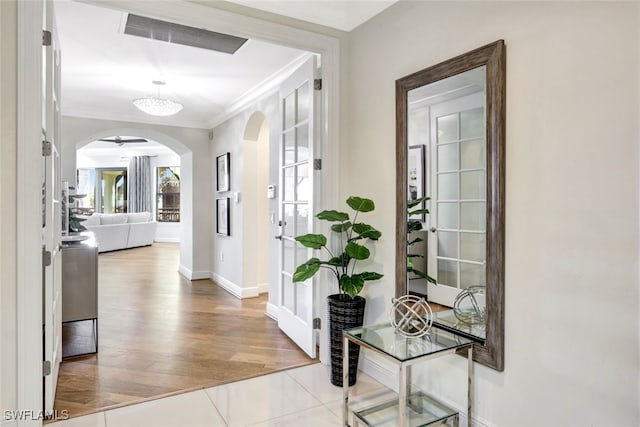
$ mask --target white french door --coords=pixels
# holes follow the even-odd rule
[[[430,194],[429,235],[429,251],[428,274],[437,280],[438,285],[429,284],[429,300],[443,305],[452,306],[455,298],[461,290],[474,285],[485,285],[486,253],[485,229],[486,195],[486,162],[485,97],[484,91],[432,106],[430,112],[430,122],[431,135],[429,147]]]
[[[310,250],[297,243],[294,238],[299,235],[313,232],[314,182],[314,118],[316,113],[315,104],[314,78],[316,71],[316,57],[312,56],[282,84],[280,91],[282,111],[282,120],[280,150],[280,196],[279,200],[280,250],[278,325],[297,345],[311,357],[316,358],[316,342],[313,328],[314,306],[314,294],[311,279],[303,283],[293,283],[292,278],[296,267],[311,257]]]
[[[43,222],[42,226],[43,274],[43,294],[44,332],[43,360],[45,368],[44,375],[44,411],[53,411],[59,366],[62,358],[61,313],[62,302],[61,295],[61,213],[60,144],[60,52],[57,41],[52,0],[45,1],[43,26],[52,35],[50,46],[43,46],[43,133]]]

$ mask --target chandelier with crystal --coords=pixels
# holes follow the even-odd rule
[[[144,113],[155,116],[169,116],[177,113],[183,109],[183,105],[177,102],[164,98],[160,98],[160,87],[166,84],[164,81],[158,81],[156,80],[151,82],[157,86],[157,97],[152,96],[133,100],[133,104]]]

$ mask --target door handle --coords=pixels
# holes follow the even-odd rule
[[[431,227],[430,230],[433,234],[434,233],[437,231],[436,227]]]
[[[276,234],[275,239],[279,240],[283,240],[282,239],[283,236],[281,235],[277,235]]]

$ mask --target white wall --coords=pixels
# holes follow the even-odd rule
[[[63,116],[62,124],[63,139],[62,156],[62,179],[75,181],[76,148],[80,145],[107,136],[118,134],[136,135],[150,138],[167,146],[181,157],[181,219],[179,235],[181,243],[180,270],[187,278],[194,279],[208,278],[210,269],[210,252],[211,244],[209,236],[212,231],[213,212],[211,208],[211,165],[209,159],[210,147],[209,130],[186,128]]]
[[[243,276],[244,261],[243,256],[243,226],[246,198],[250,196],[244,195],[237,204],[233,202],[233,192],[245,192],[245,179],[252,181],[251,187],[255,187],[256,169],[243,169],[245,158],[243,146],[245,129],[252,115],[257,111],[261,112],[266,118],[268,124],[269,146],[269,183],[278,184],[278,170],[277,166],[279,133],[278,123],[280,118],[278,95],[274,94],[264,98],[215,128],[211,156],[213,188],[212,186],[213,200],[212,208],[215,209],[215,199],[221,197],[231,197],[231,236],[214,235],[212,241],[212,278],[235,294],[241,296],[256,296],[258,291],[255,281],[248,283]],[[277,300],[277,242],[274,237],[279,233],[278,225],[269,223],[268,237],[269,253],[269,302],[275,304]],[[216,157],[227,152],[231,152],[231,192],[217,193],[215,189],[215,169]],[[276,198],[268,201],[267,219],[273,214],[277,221],[277,207]],[[258,189],[256,197],[265,197],[266,189]]]
[[[379,206],[371,222],[384,232],[375,256],[387,275],[381,284],[367,285],[368,323],[385,319],[394,287],[394,210],[395,194],[394,143],[395,139],[394,80],[502,37],[507,45],[506,271],[505,370],[501,373],[479,366],[476,371],[476,414],[491,426],[639,426],[638,412],[638,197],[639,5],[634,3],[400,2],[350,33],[349,81],[345,83],[348,107],[343,125],[347,128],[342,155],[342,195],[357,194],[371,195]],[[464,407],[466,361],[458,356],[437,365],[441,370],[418,370],[418,384]]]
[[[269,165],[269,145],[268,124],[262,113],[254,113],[259,116],[252,116],[250,123],[256,118],[263,122],[257,135],[248,136],[246,131],[242,142],[243,148],[243,189],[242,193],[243,213],[243,281],[246,287],[257,287],[261,293],[268,291],[269,280],[268,276],[269,236],[269,200],[266,194],[269,177],[268,171]]]
[[[2,339],[0,341],[0,409],[11,410],[17,408],[16,391],[16,343],[17,339],[16,318],[16,261],[17,223],[15,203],[17,193],[16,162],[17,153],[16,100],[17,63],[16,54],[16,3],[2,1],[0,5],[0,49],[3,58],[0,62],[0,201],[0,237],[0,308],[0,331]],[[4,414],[0,414],[0,422]]]

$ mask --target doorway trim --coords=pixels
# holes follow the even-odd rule
[[[43,1],[18,2],[17,49],[18,84],[17,89],[18,136],[17,189],[17,322],[17,409],[27,411],[42,407],[42,315],[41,310],[42,290],[40,269],[29,268],[34,258],[40,256],[41,173],[31,168],[35,160],[40,161],[40,127],[32,124],[41,122],[41,38]],[[323,108],[321,152],[323,160],[322,187],[319,209],[338,204],[338,156],[340,145],[339,99],[340,75],[340,42],[339,38],[194,3],[180,2],[148,2],[100,1],[100,6],[134,13],[261,40],[310,51],[321,55],[323,74]],[[21,420],[20,426],[41,426],[41,420]],[[320,360],[327,364],[328,356],[327,346],[321,346]],[[327,342],[326,328],[322,327],[320,340]],[[324,310],[324,298],[319,298],[317,310]]]
[[[41,212],[42,208],[41,193],[43,174],[41,168],[32,166],[41,164],[42,110],[42,36],[43,2],[18,2],[17,7],[17,200],[16,284],[17,316],[16,322],[17,336],[16,380],[17,382],[16,399],[17,410],[43,409],[43,349],[42,328],[43,324],[42,307],[43,297],[41,268],[33,268],[34,257],[41,257]],[[28,420],[24,419],[15,423],[24,426],[36,426],[42,424],[36,420]]]

